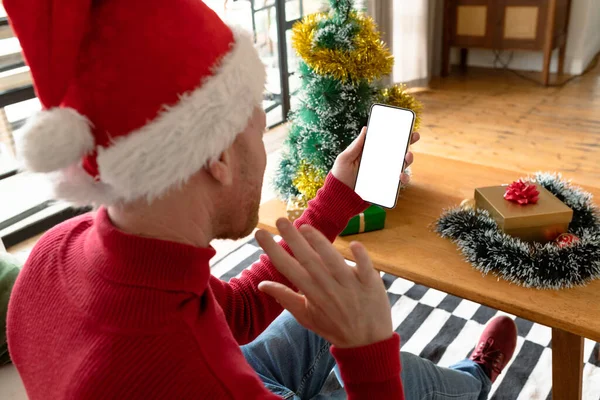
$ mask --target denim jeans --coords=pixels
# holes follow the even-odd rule
[[[346,399],[343,388],[322,394],[323,387],[336,363],[329,350],[330,343],[299,325],[290,313],[284,311],[257,339],[241,348],[246,359],[259,376],[267,389],[285,399],[302,400],[308,399],[317,400]],[[427,360],[409,353],[401,352],[402,368],[401,377],[404,387],[406,400],[446,399],[485,400],[491,388],[491,381],[477,364],[469,360],[464,360],[448,368],[439,367]]]

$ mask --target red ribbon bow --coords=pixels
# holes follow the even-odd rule
[[[534,184],[527,183],[522,180],[519,180],[512,183],[508,186],[504,195],[504,198],[509,201],[517,203],[520,205],[536,204],[539,198],[539,192]]]

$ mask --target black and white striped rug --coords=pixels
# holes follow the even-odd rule
[[[536,399],[545,400],[551,398],[552,374],[551,329],[547,327],[476,303],[387,274],[382,275],[392,307],[392,317],[395,330],[399,333],[402,339],[402,351],[409,352],[431,360],[441,366],[448,366],[468,356],[473,349],[487,321],[497,315],[508,315],[514,319],[517,325],[519,336],[515,355],[504,371],[495,383],[490,394],[490,399],[508,400],[515,399]],[[236,276],[257,261],[263,252],[254,239],[245,242],[241,241],[239,246],[226,255],[218,254],[212,263],[212,274],[224,280],[228,280]],[[586,338],[584,347],[583,400],[600,400],[600,345]]]

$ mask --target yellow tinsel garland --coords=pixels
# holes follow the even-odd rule
[[[353,40],[354,50],[348,51],[323,48],[316,48],[313,40],[320,21],[328,18],[328,14],[324,13],[313,14],[306,17],[300,22],[294,25],[293,30],[292,42],[295,49],[307,65],[321,75],[329,75],[343,82],[350,80],[356,81],[365,79],[369,81],[391,73],[393,62],[393,58],[386,46],[381,40],[372,19],[360,13],[351,12],[350,18],[359,28]]]
[[[301,164],[296,176],[293,181],[294,185],[307,201],[314,198],[318,190],[323,186],[325,179],[325,173],[303,161]]]
[[[381,103],[393,106],[410,109],[415,112],[416,117],[413,129],[414,132],[419,129],[421,121],[421,116],[422,104],[406,91],[406,86],[403,84],[397,84],[391,87],[383,89],[380,93],[378,101]]]

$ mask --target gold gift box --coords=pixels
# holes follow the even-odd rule
[[[539,195],[539,199],[536,204],[522,205],[503,199],[508,186],[494,186],[475,189],[475,201],[477,209],[486,209],[503,232],[528,242],[536,242],[545,243],[553,240],[561,234],[566,232],[573,216],[573,211],[544,187],[536,184]]]

